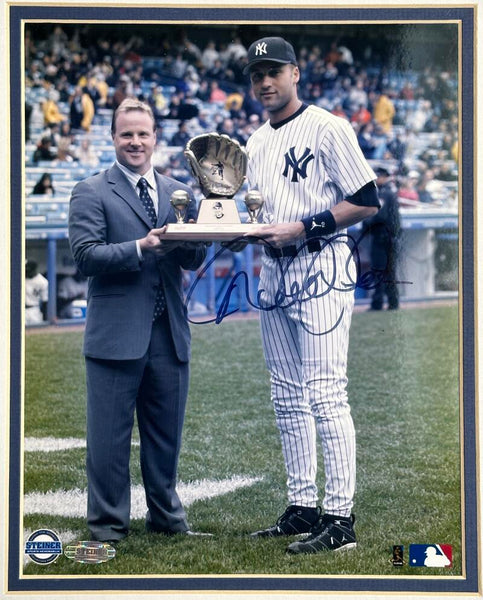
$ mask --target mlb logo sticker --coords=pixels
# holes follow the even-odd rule
[[[452,546],[443,544],[434,544],[430,545],[422,544],[411,544],[409,548],[409,565],[413,567],[452,567]]]

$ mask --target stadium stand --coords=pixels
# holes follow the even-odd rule
[[[76,25],[37,26],[30,24],[26,27],[25,112],[25,207],[28,251],[29,240],[67,237],[67,220],[70,191],[76,182],[111,165],[115,157],[110,138],[112,112],[122,96],[129,95],[141,98],[152,105],[158,126],[158,143],[154,159],[157,170],[194,185],[197,198],[201,196],[183,155],[183,146],[170,144],[181,124],[189,137],[205,131],[224,131],[229,120],[232,133],[242,144],[267,116],[248,90],[248,80],[241,74],[246,52],[240,38],[233,42],[228,28],[216,43],[208,37],[201,46],[188,38],[187,34],[165,39],[160,49],[146,36],[119,37],[88,35],[89,27]],[[441,243],[455,243],[457,237],[458,183],[458,101],[457,73],[441,68],[429,67],[418,70],[388,70],[384,65],[360,58],[350,39],[337,46],[331,39],[305,44],[301,38],[296,45],[304,76],[299,89],[302,98],[351,121],[357,134],[363,136],[371,164],[388,168],[399,190],[401,210],[407,231],[441,231]],[[84,128],[78,122],[73,126],[73,105],[79,102],[78,88],[90,98],[94,108],[92,122]],[[52,175],[54,196],[32,196],[33,187],[43,173]],[[47,122],[44,109],[47,102],[55,104],[63,131]],[[362,105],[369,114],[370,133],[353,117]],[[47,137],[51,139],[49,159],[35,157],[40,142]],[[376,118],[381,103],[390,112],[383,125]],[[81,148],[88,145],[95,160],[89,162],[81,152]],[[240,212],[244,211],[244,187],[236,198]],[[428,291],[413,289],[405,293],[428,295]],[[46,257],[38,263],[52,267],[53,262]],[[55,320],[55,306],[50,305],[50,319]],[[213,300],[201,302],[211,310]],[[66,274],[73,270],[70,263],[64,270]],[[47,273],[50,281],[59,273]],[[58,153],[63,139],[64,153]]]

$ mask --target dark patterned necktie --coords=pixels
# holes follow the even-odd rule
[[[137,184],[140,190],[139,197],[154,227],[156,226],[157,218],[153,202],[148,191],[148,183],[145,178],[141,177]],[[153,317],[153,321],[157,319],[163,312],[166,306],[166,301],[163,289],[162,281],[160,279],[160,282],[155,302]]]
[[[140,190],[139,196],[142,203],[150,220],[154,228],[156,225],[157,219],[155,210],[154,205],[148,190],[148,183],[145,178],[141,177],[138,181],[137,185]]]

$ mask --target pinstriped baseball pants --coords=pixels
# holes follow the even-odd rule
[[[271,393],[287,474],[288,498],[290,504],[315,507],[318,503],[317,474],[317,435],[321,441],[325,475],[325,491],[322,505],[326,513],[350,516],[355,490],[356,463],[355,432],[346,391],[349,330],[354,301],[355,269],[347,245],[335,242],[330,248],[315,254],[302,253],[294,258],[273,259],[264,256],[260,281],[261,327],[264,355],[271,379]]]

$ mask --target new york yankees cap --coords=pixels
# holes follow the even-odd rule
[[[286,64],[290,63],[296,65],[297,63],[294,49],[290,43],[280,37],[265,37],[253,42],[248,49],[248,64],[243,68],[243,73],[246,74],[252,66],[260,62],[269,61]]]

